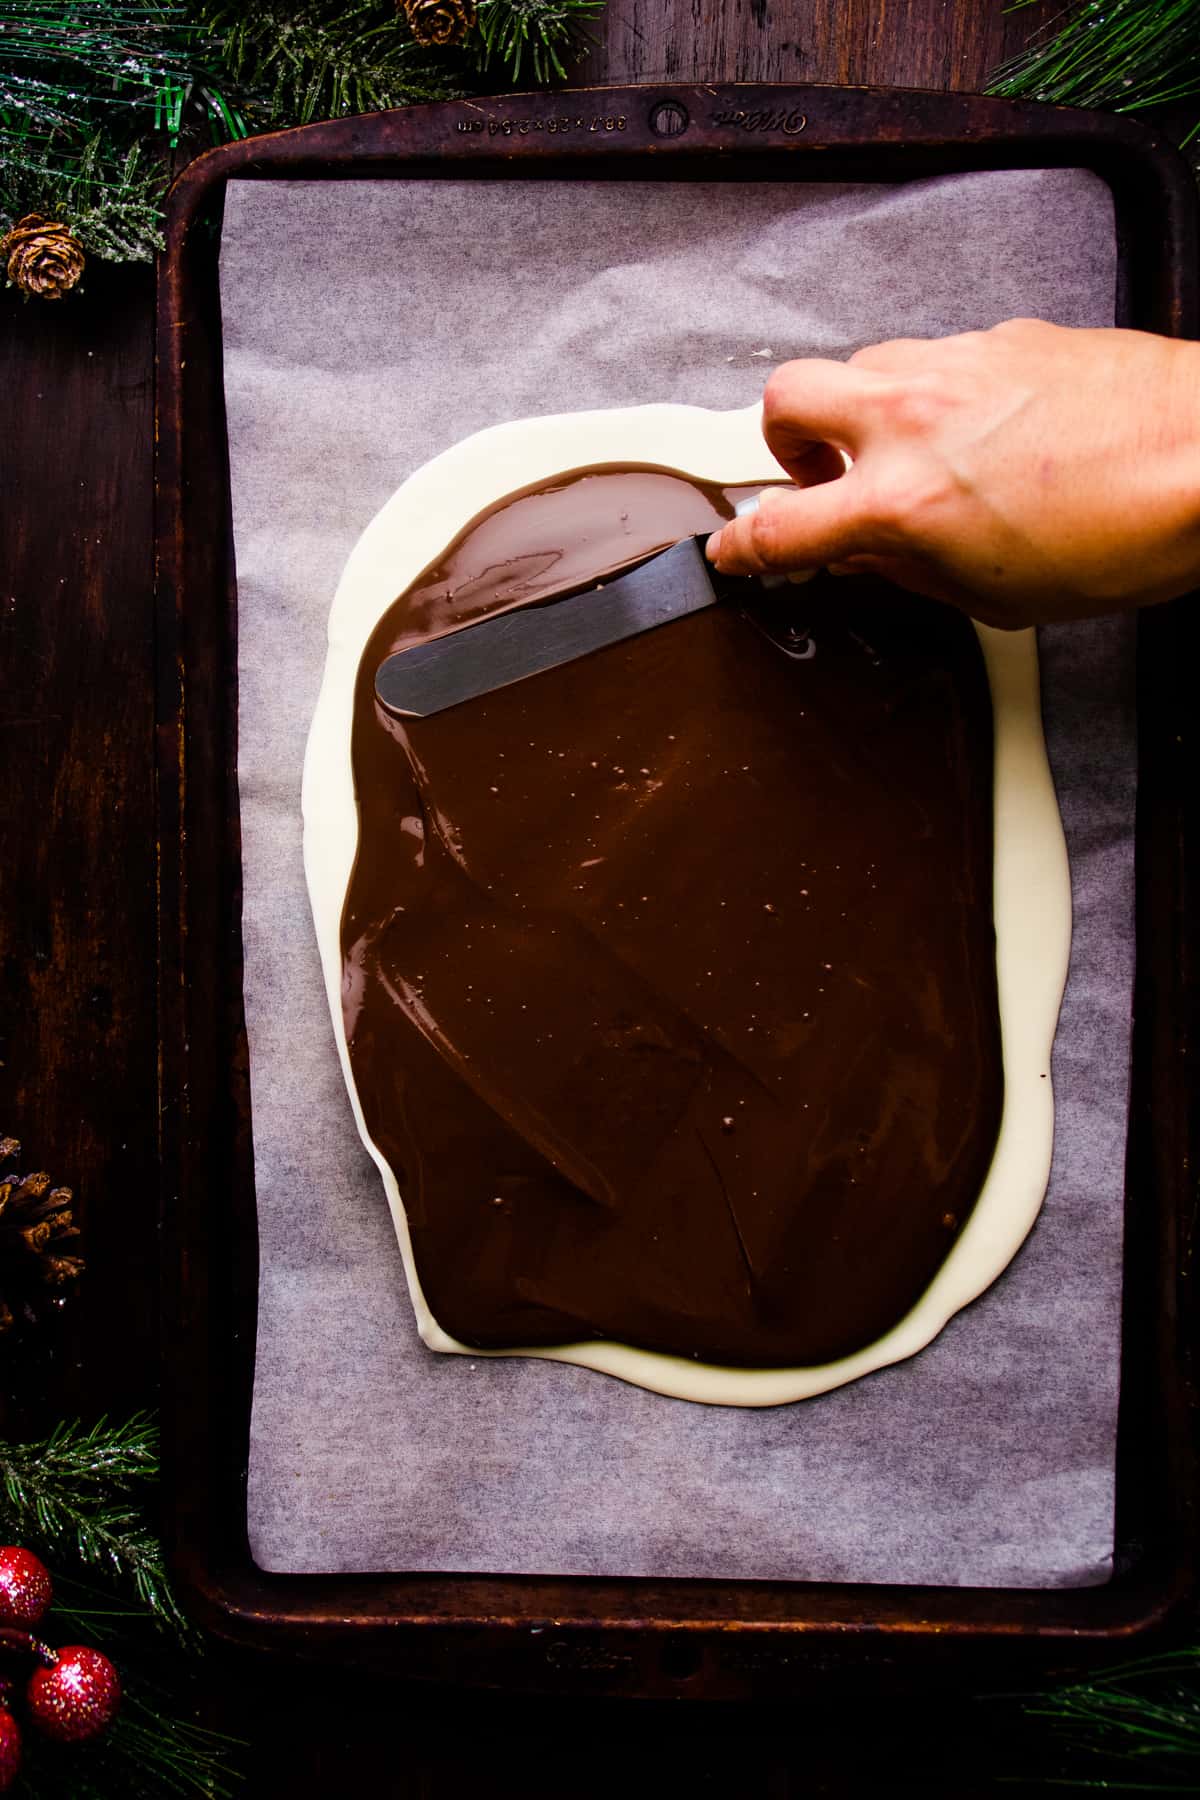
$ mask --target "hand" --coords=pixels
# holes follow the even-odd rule
[[[916,592],[957,605],[986,623],[1007,628],[1093,615],[1164,600],[1200,584],[1200,346],[1130,331],[1066,329],[1034,320],[1014,320],[990,330],[935,340],[898,340],[858,352],[845,363],[815,359],[790,362],[775,370],[764,393],[764,432],[768,445],[801,491],[768,490],[757,513],[731,522],[709,540],[708,555],[723,572],[745,574],[828,565],[837,573],[876,573]]]

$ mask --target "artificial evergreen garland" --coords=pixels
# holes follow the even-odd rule
[[[222,0],[0,0],[0,255],[11,283],[27,294],[57,299],[76,284],[86,256],[117,261],[149,261],[162,245],[161,210],[172,152],[203,137],[218,142],[258,130],[462,95],[498,79],[547,81],[565,75],[569,61],[584,49],[602,0]]]

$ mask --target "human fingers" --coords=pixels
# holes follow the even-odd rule
[[[793,463],[790,471],[793,482],[799,487],[806,488],[818,485],[838,478],[844,473],[846,465],[843,453],[830,443],[815,443]]]
[[[914,338],[894,338],[863,347],[849,357],[847,366],[858,370],[890,372],[903,371],[923,363],[928,359],[932,346],[945,341]]]
[[[790,473],[810,455],[815,444],[834,445],[855,455],[868,424],[865,414],[878,383],[874,375],[837,361],[812,358],[785,363],[774,371],[763,392],[763,430],[769,449]]]
[[[757,574],[817,567],[833,559],[842,559],[865,545],[870,525],[869,516],[854,470],[840,478],[802,489],[766,489],[756,511],[731,521],[708,540],[705,552],[718,569],[725,574]]]

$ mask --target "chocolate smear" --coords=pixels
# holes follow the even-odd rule
[[[992,725],[987,679],[972,625],[957,613],[864,579],[796,591],[805,617],[790,651],[757,626],[750,611],[727,602],[428,719],[399,723],[375,703],[374,670],[392,650],[497,610],[577,589],[687,535],[716,527],[745,493],[637,467],[584,470],[511,498],[478,519],[390,607],[371,637],[357,675],[352,750],[361,837],[342,919],[345,1031],[367,1128],[399,1179],[421,1284],[438,1324],[467,1345],[496,1349],[605,1339],[725,1365],[800,1366],[831,1361],[876,1340],[909,1311],[943,1263],[979,1194],[997,1137],[1003,1089],[992,914]]]

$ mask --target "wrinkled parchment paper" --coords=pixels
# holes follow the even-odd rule
[[[664,1399],[588,1371],[544,1362],[436,1357],[416,1339],[382,1187],[357,1138],[336,1058],[301,866],[300,779],[306,732],[322,674],[326,615],[346,555],[373,514],[414,467],[479,427],[532,414],[661,400],[730,408],[753,402],[773,364],[801,353],[841,357],[881,337],[946,334],[1026,313],[1074,325],[1112,324],[1116,257],[1109,191],[1085,171],[1014,171],[956,176],[897,186],[422,181],[229,183],[221,258],[226,382],[240,613],[240,783],[245,890],[243,928],[262,1268],[249,1485],[249,1535],[257,1563],[273,1571],[465,1570],[1072,1587],[1106,1580],[1111,1556],[1132,908],[1132,631],[1125,620],[1044,633],[1046,724],[1072,859],[1076,914],[1072,971],[1054,1063],[1059,1133],[1043,1218],[1009,1272],[917,1359],[816,1400],[765,1412],[714,1409]]]

